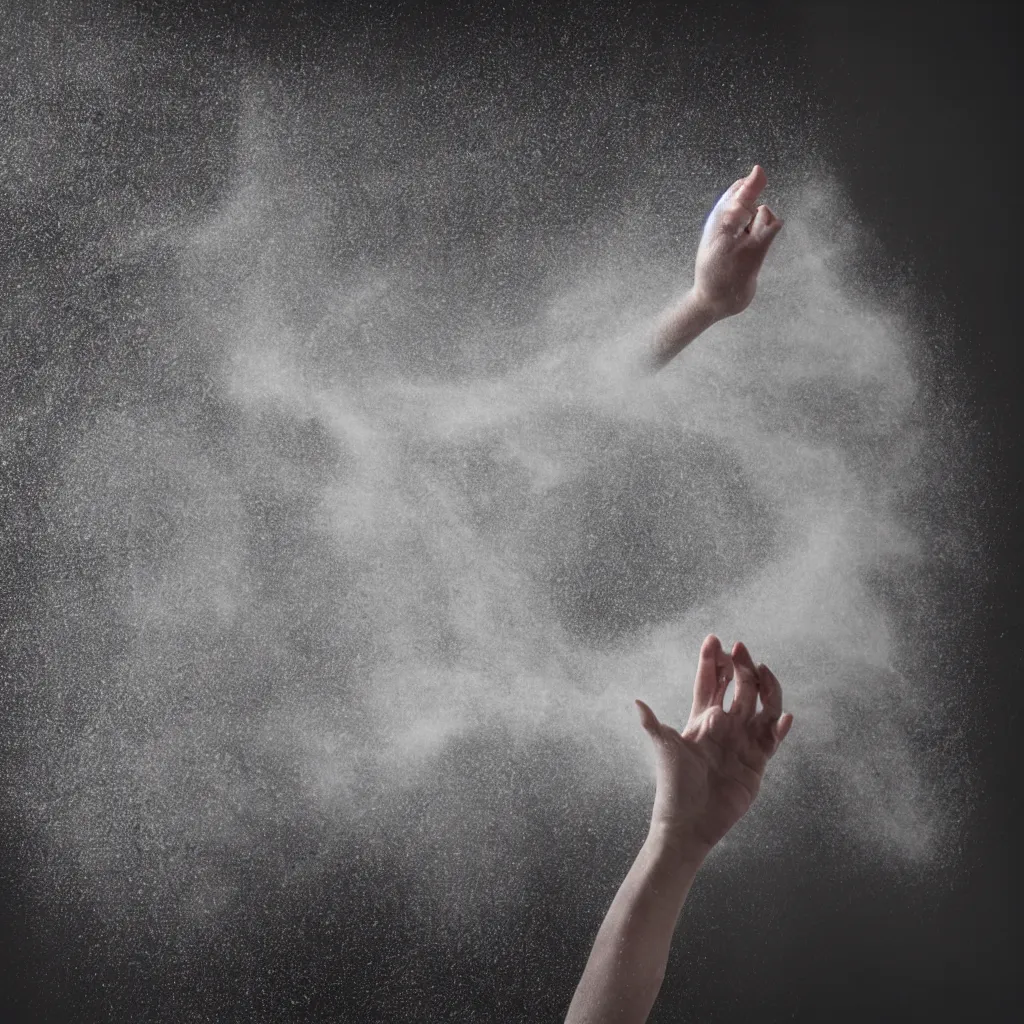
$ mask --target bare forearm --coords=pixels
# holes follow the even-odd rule
[[[708,305],[699,298],[692,288],[684,295],[682,299],[668,310],[657,326],[651,351],[649,368],[650,372],[657,372],[676,356],[685,347],[722,317],[709,310]]]
[[[646,1020],[663,981],[672,937],[684,902],[700,864],[696,857],[685,857],[651,834],[647,839],[617,893],[600,928],[589,959],[569,1009],[565,1024],[639,1024]]]

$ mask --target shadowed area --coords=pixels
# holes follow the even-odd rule
[[[758,494],[739,461],[715,437],[648,427],[623,431],[619,424],[588,417],[585,412],[572,418],[581,451],[588,453],[569,479],[550,488],[532,511],[530,540],[541,543],[541,574],[562,624],[571,635],[588,643],[616,645],[645,627],[667,623],[755,571],[771,555],[771,507]]]

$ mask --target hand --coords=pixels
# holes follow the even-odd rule
[[[782,687],[766,665],[755,666],[744,644],[736,643],[731,656],[725,653],[717,636],[708,635],[701,648],[689,721],[681,733],[659,722],[651,708],[637,699],[643,726],[655,743],[657,759],[657,788],[651,824],[651,836],[667,843],[684,858],[700,863],[709,851],[747,811],[758,794],[765,767],[791,728],[794,716],[782,713]],[[723,710],[724,693],[735,672],[736,682],[735,696],[728,711]],[[756,710],[759,695],[763,709]]]
[[[754,206],[768,179],[760,165],[755,165],[748,177],[737,180],[720,198],[710,214],[704,228],[696,259],[694,289],[697,300],[716,320],[742,312],[752,302],[756,289],[757,277],[768,249],[784,223],[765,205]]]

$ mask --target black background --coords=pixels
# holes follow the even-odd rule
[[[797,941],[773,949],[771,923],[764,925],[764,957],[755,970],[741,961],[708,967],[707,959],[729,958],[730,939],[711,923],[687,917],[687,932],[709,931],[706,959],[670,965],[687,981],[662,995],[655,1019],[878,1020],[1012,1019],[1017,989],[1014,953],[1020,931],[1011,825],[1017,812],[1015,739],[1023,700],[1018,641],[1024,632],[1019,511],[1022,409],[1017,392],[1019,167],[1010,150],[1019,133],[1020,111],[1010,5],[830,4],[760,3],[671,7],[634,4],[580,8],[531,6],[379,5],[137,5],[141,20],[184,38],[196,33],[235,54],[242,51],[287,65],[329,52],[333,39],[356,30],[368,32],[382,50],[460,52],[509,35],[552,55],[567,30],[588,42],[595,60],[614,60],[617,47],[642,35],[648,48],[651,82],[671,81],[683,38],[699,23],[707,44],[731,53],[770,47],[816,103],[824,125],[821,135],[862,216],[880,236],[895,265],[910,267],[921,294],[934,296],[934,318],[952,313],[957,323],[945,373],[998,457],[977,498],[986,545],[983,612],[967,620],[957,641],[983,661],[978,677],[988,688],[974,733],[985,787],[965,825],[960,868],[951,884],[915,892],[809,864],[803,884],[773,887],[772,877],[736,884],[767,888],[760,901],[785,906],[784,918],[801,921]],[[132,964],[112,971],[76,937],[98,927],[85,912],[69,913],[60,934],[38,938],[14,869],[3,876],[3,1017],[8,1020],[232,1019],[233,992],[259,986],[269,1019],[359,1019],[357,993],[370,991],[380,952],[367,944],[365,969],[340,979],[330,964],[330,945],[359,924],[340,922],[253,940],[247,953],[212,973],[201,963]],[[407,1019],[557,1019],[573,987],[601,908],[573,909],[561,898],[555,878],[533,941],[549,940],[518,962],[489,962],[471,949],[397,948],[388,955],[435,957],[413,973]],[[169,993],[199,978],[207,989],[206,1012]],[[128,1018],[123,1009],[129,989],[138,1009]],[[402,907],[375,908],[400,922]],[[596,885],[595,901],[615,891]]]

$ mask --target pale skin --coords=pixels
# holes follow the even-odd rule
[[[756,164],[750,174],[734,182],[719,199],[706,221],[696,256],[693,285],[681,300],[666,312],[658,326],[649,360],[649,368],[656,371],[664,366],[701,333],[716,322],[739,313],[749,306],[755,295],[758,275],[768,250],[784,224],[767,205],[757,202],[767,182],[765,171]]]
[[[655,747],[656,793],[647,838],[605,916],[568,1011],[566,1024],[636,1024],[646,1021],[664,979],[670,944],[687,894],[708,853],[750,808],[759,792],[766,767],[793,726],[793,715],[783,712],[781,684],[765,664],[755,664],[745,645],[737,642],[728,653],[713,633],[704,640],[700,651],[689,718],[681,731],[662,723],[647,704],[637,699],[641,723]],[[735,182],[722,196],[708,217],[698,251],[693,286],[679,305],[666,315],[656,335],[651,369],[660,369],[707,327],[750,306],[764,256],[783,223],[764,205],[755,204],[766,183],[764,171],[756,165],[748,176]],[[735,679],[735,694],[727,711],[723,705],[727,685]]]
[[[794,716],[782,711],[782,687],[765,664],[755,665],[747,648],[739,642],[727,654],[716,635],[708,635],[701,648],[688,721],[680,731],[661,722],[647,704],[637,699],[641,722],[654,744],[656,763],[656,795],[647,837],[602,923],[566,1018],[567,1024],[637,1024],[646,1021],[662,983],[672,937],[687,894],[709,851],[751,807],[758,793],[767,764],[790,731]],[[735,695],[728,711],[722,706],[726,687],[735,678]]]

